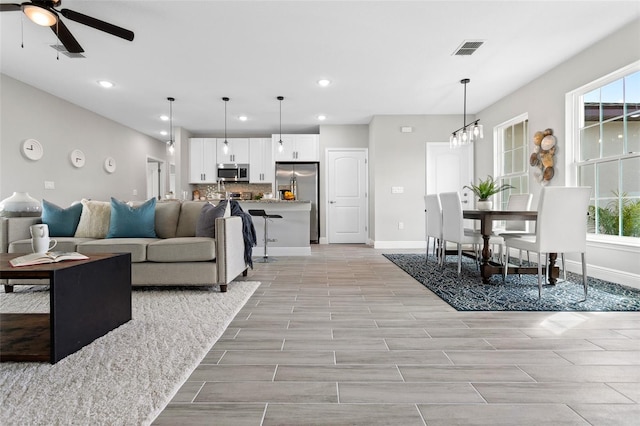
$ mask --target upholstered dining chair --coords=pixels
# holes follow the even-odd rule
[[[433,253],[436,258],[438,265],[442,265],[443,259],[443,255],[442,250],[440,250],[443,238],[442,233],[442,207],[438,194],[425,195],[426,223],[426,259],[428,259],[430,242],[430,238],[433,237]]]
[[[587,225],[587,216],[591,187],[543,187],[539,201],[536,225],[536,231],[534,235],[524,235],[504,238],[507,250],[514,248],[538,253],[538,297],[540,300],[542,288],[542,253],[581,253],[584,294],[584,301],[587,297],[586,243]],[[508,268],[504,267],[504,276],[506,280]]]
[[[440,200],[442,207],[442,230],[443,250],[446,249],[446,242],[456,243],[457,247],[458,265],[458,276],[461,272],[462,244],[472,244],[476,258],[476,263],[479,268],[478,257],[478,246],[483,243],[482,237],[480,233],[471,229],[464,228],[462,205],[459,193],[457,192],[439,193]]]
[[[529,233],[528,221],[510,221],[505,222],[504,228],[494,229],[491,241],[500,244],[499,249],[499,254],[501,262],[507,265],[509,258],[509,252],[506,250],[506,259],[503,261],[504,240],[500,237],[511,234]],[[530,193],[510,195],[507,203],[506,210],[513,211],[521,211],[530,210],[533,196],[534,195]],[[519,258],[521,263],[522,255],[522,250],[520,250]],[[529,254],[527,251],[527,259],[529,262]]]

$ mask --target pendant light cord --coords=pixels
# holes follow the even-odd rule
[[[279,118],[280,134],[280,138],[279,142],[282,146],[283,141],[282,140],[282,102],[284,98],[283,96],[278,96],[277,99],[279,100],[280,104],[280,114]]]

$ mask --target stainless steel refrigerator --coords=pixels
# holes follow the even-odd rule
[[[283,190],[289,190],[295,193],[296,200],[307,201],[311,201],[310,222],[310,243],[319,243],[319,163],[315,162],[276,162],[276,195],[281,195]]]

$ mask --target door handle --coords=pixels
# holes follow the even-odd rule
[[[335,201],[329,201],[330,204],[334,204],[337,202]]]
[[[467,200],[463,200],[463,201],[460,202],[464,204],[468,203],[468,201]]]

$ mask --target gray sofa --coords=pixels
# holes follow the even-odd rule
[[[244,257],[243,223],[241,218],[237,216],[217,218],[215,222],[215,238],[195,237],[196,225],[205,202],[191,201],[169,201],[157,203],[155,209],[155,230],[158,238],[107,238],[103,239],[51,236],[58,241],[54,251],[75,251],[88,255],[100,253],[131,253],[132,263],[132,286],[162,285],[199,286],[219,285],[221,291],[225,292],[229,283],[241,274],[247,275],[247,267]],[[42,222],[39,217],[0,218],[0,252],[17,253],[28,253],[32,251],[29,230],[30,225]]]

